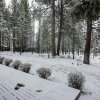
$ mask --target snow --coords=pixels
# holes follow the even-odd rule
[[[70,88],[65,85],[64,85],[57,83],[42,79],[33,75],[28,74],[11,68],[6,66],[0,65],[0,100],[5,100],[3,99],[8,100],[68,100],[66,99],[71,100],[75,100],[76,96],[79,94],[79,90],[78,90],[71,88]],[[18,83],[25,85],[24,87],[20,87],[19,91],[14,89]],[[38,92],[39,91],[41,92]]]
[[[8,58],[12,58],[14,60],[20,60],[24,63],[28,63],[32,64],[32,68],[30,72],[30,74],[34,74],[32,75],[38,77],[37,73],[36,72],[37,69],[43,67],[50,68],[52,71],[52,73],[48,80],[54,82],[56,84],[62,84],[64,86],[68,86],[68,77],[67,77],[70,72],[78,71],[83,73],[82,74],[86,77],[86,80],[85,85],[83,90],[84,92],[83,96],[82,94],[79,100],[100,100],[100,57],[99,55],[93,59],[93,57],[91,54],[91,64],[89,65],[82,64],[83,55],[82,54],[80,59],[77,54],[75,57],[77,59],[73,60],[72,57],[70,58],[68,58],[68,55],[66,55],[62,57],[56,57],[54,58],[50,57],[49,60],[47,54],[39,54],[33,53],[35,54],[28,53],[24,53],[21,55],[18,53],[13,54],[12,52],[1,52],[0,55],[5,57]],[[66,94],[64,88],[59,90],[57,89],[60,89],[56,87],[57,92],[65,93],[67,96],[67,92]],[[62,97],[65,98],[65,96]],[[56,100],[57,98],[55,98],[55,99]],[[53,86],[52,88],[54,88]],[[72,95],[71,93],[70,95]],[[55,97],[57,96],[53,96]],[[57,97],[59,98],[61,97]],[[62,98],[61,100],[63,100]],[[67,100],[69,100],[68,98]],[[81,64],[78,64],[79,63]],[[48,82],[47,83],[48,85]],[[58,99],[59,100],[61,99]]]

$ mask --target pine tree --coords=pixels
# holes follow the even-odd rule
[[[85,64],[89,64],[90,62],[90,58],[89,60],[90,56],[90,52],[91,40],[92,24],[93,21],[98,19],[99,18],[100,8],[100,0],[87,0],[89,1],[85,0],[83,0],[79,1],[74,7],[74,10],[72,11],[73,13],[72,14],[74,17],[75,18],[79,20],[80,19],[81,20],[82,19],[86,19],[87,25],[86,41],[85,46],[84,55],[84,59],[83,63]]]
[[[17,15],[18,13],[17,14],[18,6],[17,0],[12,0],[12,24],[13,38],[13,51],[15,54],[15,50],[16,46],[15,48],[16,44],[16,37],[17,31],[16,30],[18,26],[18,21],[17,23],[18,19],[17,17],[19,16]]]
[[[8,31],[7,24],[6,26],[7,21],[5,19],[5,4],[4,0],[0,0],[0,51],[4,49],[2,48],[5,47],[5,38],[4,40],[5,36],[5,33],[9,32]]]
[[[51,3],[52,15],[52,55],[53,57],[56,56],[56,50],[55,37],[55,0],[52,0]]]
[[[55,12],[56,14],[55,9],[55,1],[57,0],[36,0],[37,2],[41,2],[43,4],[47,6],[50,6],[51,8],[52,15],[50,16],[52,16],[51,27],[51,33],[52,33],[51,37],[52,45],[51,44],[52,48],[51,46],[52,51],[52,55],[53,57],[56,56],[56,49],[55,36],[56,38],[55,29]]]
[[[59,55],[60,49],[61,39],[62,35],[63,23],[63,13],[64,5],[64,1],[62,0],[60,2],[60,24],[59,29],[58,42],[57,51],[57,55]]]
[[[20,14],[19,18],[20,22],[21,36],[19,37],[21,37],[20,44],[20,55],[22,51],[23,52],[27,50],[28,46],[27,42],[28,44],[28,39],[32,33],[31,22],[31,16],[29,8],[28,0],[21,0],[20,5]]]
[[[10,42],[11,30],[11,11],[10,13],[9,8],[7,8],[5,9],[5,13],[4,17],[6,21],[6,25],[7,29],[6,33],[4,37],[6,38],[4,39],[6,47],[5,50],[10,50],[10,45],[11,47]]]

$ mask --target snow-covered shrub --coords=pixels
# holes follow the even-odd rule
[[[70,73],[68,76],[69,86],[77,89],[82,90],[83,86],[84,86],[85,78],[83,74],[79,72],[73,72],[75,73]]]
[[[13,62],[12,63],[10,66],[11,67],[15,68],[13,69],[18,69],[21,64],[22,64],[20,60],[17,60]]]
[[[23,63],[25,64],[21,64],[18,69],[19,70],[24,72],[29,73],[29,72],[31,68],[31,64],[27,63]]]
[[[40,77],[46,79],[51,75],[51,70],[48,68],[42,68],[44,67],[40,68],[36,71],[39,76]]]
[[[2,64],[5,57],[0,57],[0,64]]]
[[[5,58],[3,61],[3,65],[9,66],[12,61],[13,63],[13,60],[9,58]]]

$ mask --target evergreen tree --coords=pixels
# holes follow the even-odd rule
[[[36,0],[37,2],[41,2],[43,4],[47,6],[50,6],[51,7],[52,15],[51,14],[52,18],[51,24],[51,28],[52,36],[51,34],[52,47],[51,46],[52,51],[52,55],[53,57],[56,56],[56,49],[55,36],[56,38],[55,29],[55,9],[56,11],[55,6],[55,1],[57,0]]]
[[[87,0],[89,1],[85,0],[82,0],[78,2],[74,7],[73,12],[72,10],[73,13],[71,14],[75,17],[73,18],[80,19],[86,19],[87,25],[86,41],[85,46],[84,55],[84,59],[83,63],[85,64],[89,64],[90,63],[89,59],[90,61],[89,57],[90,59],[90,52],[91,38],[92,27],[92,23],[93,21],[98,19],[99,18],[100,8],[100,0]]]
[[[13,35],[12,33],[13,37],[13,51],[15,54],[15,50],[16,46],[15,48],[16,42],[16,37],[15,37],[17,33],[16,29],[18,28],[18,14],[17,16],[18,12],[17,13],[18,9],[18,5],[17,0],[12,0],[12,27]]]
[[[8,31],[7,25],[7,21],[5,19],[5,4],[4,0],[0,0],[0,51],[4,49],[2,48],[6,46],[5,43],[5,35]]]
[[[61,0],[60,3],[60,25],[59,29],[58,42],[57,51],[57,55],[59,55],[60,49],[61,39],[62,35],[63,23],[63,13],[64,5],[63,7],[64,3],[63,0]]]
[[[31,16],[29,8],[28,0],[21,0],[20,5],[20,14],[19,18],[20,22],[21,36],[21,40],[19,41],[21,41],[20,46],[20,53],[23,52],[27,50],[28,44],[27,45],[28,41],[28,37],[32,34],[31,21]]]

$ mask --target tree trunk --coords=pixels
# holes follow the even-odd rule
[[[55,38],[55,0],[52,0],[52,39],[51,37],[52,41],[51,39],[52,43],[52,55],[53,57],[56,56],[56,51]]]
[[[2,43],[1,39],[1,35],[2,31],[0,29],[0,52],[1,50],[1,41]]]
[[[41,30],[41,18],[39,18],[39,30],[37,38],[37,53],[40,53],[40,42]]]
[[[10,52],[10,28],[8,28],[9,32],[9,41],[8,46]]]
[[[48,58],[50,58],[50,41],[48,40],[47,53],[48,51]]]
[[[20,46],[20,56],[22,54],[23,50],[23,31],[24,33],[23,26],[21,30],[22,33],[21,33]],[[22,22],[23,22],[23,21],[22,20]]]
[[[4,38],[3,33],[1,30],[1,51],[3,51],[3,42]]]
[[[92,20],[87,19],[87,28],[86,39],[85,48],[84,55],[84,59],[83,63],[85,64],[89,64],[90,62],[90,49],[91,43],[91,39],[92,25]]]
[[[16,17],[17,9],[17,0],[12,0],[12,12],[13,24],[13,51],[15,54],[15,46],[16,44],[15,43],[15,39],[16,29],[16,25],[17,15]]]
[[[13,51],[15,54],[15,28],[14,26],[13,33]]]
[[[75,38],[75,33],[73,31],[72,35],[73,33],[72,42],[72,48],[73,60],[75,57],[75,41],[76,43]]]
[[[58,40],[57,53],[58,57],[59,55],[61,43],[62,31],[63,26],[62,28],[63,24],[63,0],[61,0],[61,5],[60,18],[60,24],[59,31]]]
[[[65,47],[64,38],[64,34],[62,34],[62,53],[64,56]]]
[[[80,55],[80,51],[79,46],[77,51],[78,57]]]
[[[35,30],[34,32],[35,28],[33,24],[33,26],[32,37],[32,44],[31,51],[33,55],[34,49],[34,42],[35,34]],[[35,24],[35,19],[33,19],[33,23]]]

